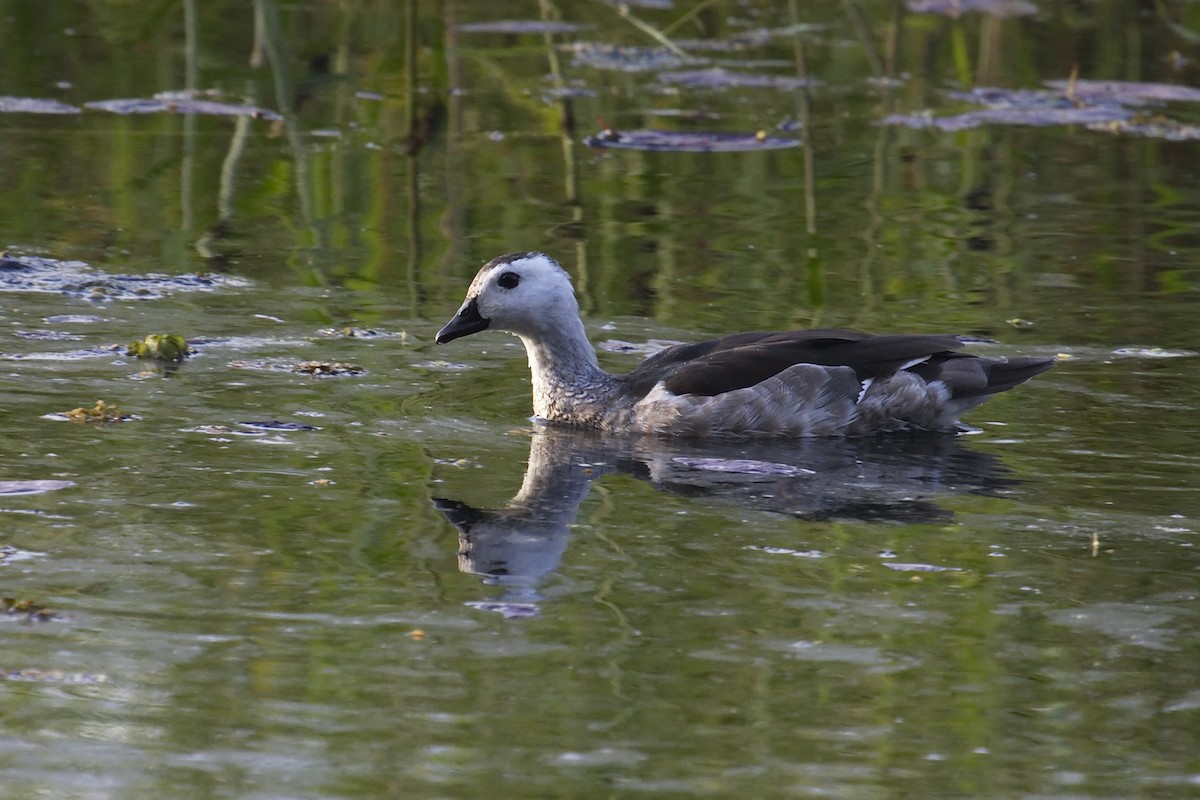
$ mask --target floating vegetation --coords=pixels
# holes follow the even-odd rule
[[[1172,84],[1148,83],[1127,81],[1063,80],[1046,81],[1046,85],[1076,99],[1092,103],[1112,103],[1127,106],[1143,104],[1157,104],[1167,102],[1200,102],[1200,89]]]
[[[270,420],[266,421],[261,421],[239,422],[240,426],[253,430],[264,431],[285,431],[289,432],[298,431],[318,431],[320,428],[302,423],[286,422],[275,420]]]
[[[101,110],[123,115],[157,113],[163,112],[174,113],[248,117],[273,121],[279,121],[283,118],[276,112],[256,106],[244,104],[230,104],[208,99],[201,99],[200,94],[186,91],[159,92],[149,99],[137,98],[104,100],[86,103],[85,107],[89,109]],[[206,93],[208,97],[219,96],[215,93]]]
[[[151,334],[139,341],[134,341],[129,344],[126,351],[126,355],[142,359],[152,359],[161,361],[180,362],[194,353],[183,336],[176,334]]]
[[[577,42],[563,47],[573,54],[575,66],[584,66],[598,69],[631,72],[644,72],[674,69],[692,64],[701,63],[701,60],[688,57],[664,47],[628,47],[589,42]]]
[[[967,13],[976,12],[998,18],[1003,18],[1033,15],[1038,12],[1037,6],[1026,0],[907,0],[906,9],[913,13],[924,13],[941,15],[956,19]]]
[[[403,342],[407,342],[408,336],[407,331],[392,332],[366,328],[348,327],[338,328],[324,328],[317,331],[319,336],[330,338],[384,339],[399,339]]]
[[[584,140],[586,145],[599,149],[625,149],[655,151],[696,152],[737,152],[791,148],[802,144],[799,140],[786,138],[772,137],[761,131],[754,134],[745,134],[718,132],[681,132],[646,130],[618,131],[607,129]]]
[[[502,21],[471,23],[456,25],[454,29],[461,32],[476,33],[529,34],[562,34],[578,32],[591,26],[564,22],[533,20],[500,20]]]
[[[118,407],[109,405],[102,400],[98,400],[94,406],[90,408],[79,407],[65,412],[60,412],[49,416],[57,418],[63,418],[78,423],[108,424],[139,419],[134,415],[121,411]]]
[[[37,604],[30,600],[5,597],[0,599],[0,610],[8,619],[15,619],[25,623],[46,622],[62,618],[57,614],[45,607]]]
[[[1140,136],[1168,141],[1187,141],[1200,139],[1200,126],[1182,123],[1159,116],[1147,118],[1139,116],[1129,119],[1088,125],[1089,130],[1108,133]]]
[[[66,480],[7,480],[0,482],[0,496],[36,495],[71,487],[76,485],[74,481]]]
[[[342,362],[307,361],[296,363],[280,363],[261,361],[252,361],[238,360],[229,363],[230,368],[269,371],[281,371],[318,377],[345,377],[362,375],[367,371],[364,367],[354,364]]]
[[[693,89],[725,90],[731,88],[765,88],[792,91],[817,84],[816,82],[788,76],[769,75],[732,71],[719,67],[709,69],[663,72],[657,77],[660,81]]]
[[[353,364],[338,362],[307,361],[294,365],[290,370],[295,373],[310,375],[318,377],[338,377],[355,376],[365,374],[365,368]]]
[[[0,96],[0,113],[23,113],[46,114],[79,114],[83,110],[78,107],[52,100],[36,98],[5,96]]]
[[[915,129],[932,128],[948,132],[954,132],[976,128],[988,124],[1036,126],[1050,126],[1080,124],[1088,125],[1107,124],[1125,119],[1133,115],[1130,110],[1114,106],[1093,107],[1061,106],[1056,107],[1040,105],[1032,107],[1014,106],[988,109],[947,117],[935,117],[929,112],[907,115],[899,114],[886,116],[880,123],[884,125],[899,125]]]
[[[1200,139],[1200,126],[1180,123],[1164,117],[1139,114],[1134,109],[1171,102],[1200,102],[1200,90],[1177,85],[1113,81],[1047,81],[1052,90],[1016,90],[982,87],[966,92],[949,92],[950,99],[986,106],[984,109],[951,116],[937,117],[930,112],[892,115],[880,120],[883,125],[900,125],[914,129],[931,128],[949,132],[965,130],[988,124],[1024,125],[1030,126],[1084,125],[1090,130],[1175,141]]]
[[[94,269],[82,261],[65,261],[35,256],[3,254],[0,258],[0,292],[25,292],[61,294],[99,301],[157,299],[179,292],[214,291],[224,288],[248,286],[248,282],[237,278],[215,274],[189,274],[170,276],[158,274],[134,275],[109,274]],[[87,322],[98,321],[98,318],[79,315],[48,318],[56,321]]]

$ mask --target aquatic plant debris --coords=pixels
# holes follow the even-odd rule
[[[697,152],[741,152],[791,148],[801,145],[801,140],[771,136],[762,131],[752,134],[709,132],[643,130],[618,131],[606,129],[598,134],[584,139],[585,144],[596,149],[625,149],[651,151]]]
[[[246,104],[231,104],[209,99],[202,99],[199,94],[186,91],[157,92],[152,98],[130,98],[88,102],[84,104],[85,108],[105,111],[122,115],[160,113],[172,113],[226,116],[237,116],[274,121],[279,121],[283,119],[277,112],[257,106]],[[216,93],[209,93],[210,98]]]
[[[86,423],[107,424],[128,421],[138,419],[135,415],[124,412],[117,407],[106,403],[102,400],[97,400],[95,406],[88,408],[80,407],[53,415],[78,423]]]
[[[339,362],[306,361],[295,365],[291,368],[292,372],[320,377],[336,377],[355,376],[365,374],[365,368],[354,364]]]
[[[151,334],[138,341],[134,341],[129,344],[126,351],[126,355],[142,359],[150,359],[174,362],[181,362],[193,353],[186,340],[183,336],[176,334]]]
[[[975,12],[998,18],[1026,16],[1036,14],[1039,10],[1037,6],[1026,0],[907,0],[906,9],[913,13],[935,14],[957,19],[963,14]]]
[[[948,92],[947,96],[954,100],[985,106],[982,110],[940,117],[930,112],[891,115],[881,120],[883,125],[900,125],[914,129],[933,128],[949,132],[965,130],[988,124],[1040,126],[1083,125],[1094,131],[1133,135],[1176,141],[1200,139],[1200,128],[1159,116],[1148,116],[1137,110],[1149,106],[1160,106],[1169,102],[1200,102],[1200,90],[1177,85],[1120,81],[1048,81],[1049,90],[1011,89],[979,87],[967,92]]]
[[[61,619],[60,615],[43,606],[39,605],[28,599],[21,599],[10,597],[0,598],[0,611],[8,618],[30,623],[39,622],[47,622],[54,620]]]
[[[141,275],[111,274],[95,269],[83,261],[67,261],[38,256],[3,254],[0,258],[0,292],[25,292],[62,294],[98,301],[160,299],[179,292],[212,291],[233,287],[241,288],[249,285],[248,281],[234,277],[215,273],[202,275],[192,273],[172,276],[153,273]],[[71,315],[66,321],[93,321],[90,317]]]
[[[553,21],[531,20],[498,20],[500,21],[460,24],[455,26],[455,30],[462,32],[475,33],[529,34],[562,34],[578,32],[590,27],[589,25]]]
[[[0,96],[0,113],[23,113],[64,115],[82,113],[82,108],[57,101],[38,98]]]
[[[72,487],[76,485],[75,481],[67,480],[8,480],[0,481],[0,496],[36,495]]]

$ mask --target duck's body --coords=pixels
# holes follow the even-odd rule
[[[962,354],[963,339],[948,335],[875,335],[838,330],[742,333],[695,344],[675,346],[655,354],[630,373],[615,376],[601,369],[585,332],[569,277],[555,261],[540,253],[514,253],[490,261],[478,273],[458,314],[436,335],[439,344],[489,328],[508,331],[523,339],[532,373],[534,414],[547,421],[619,432],[687,436],[793,436],[854,435],[906,430],[961,430],[960,415],[997,392],[1007,390],[1052,367],[1055,359],[1027,357],[1006,359]]]

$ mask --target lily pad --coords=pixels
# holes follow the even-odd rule
[[[501,20],[499,21],[462,24],[455,26],[456,31],[472,33],[530,34],[562,34],[578,32],[590,26],[564,22],[533,20]]]
[[[0,96],[0,113],[23,113],[46,114],[76,114],[81,113],[82,109],[71,105],[52,100],[36,98],[5,96]]]
[[[966,13],[975,12],[998,18],[1026,16],[1038,13],[1038,7],[1026,0],[908,0],[906,7],[911,13],[921,13],[936,14],[953,18],[957,18]]]
[[[625,149],[655,151],[694,152],[738,152],[792,148],[802,144],[799,140],[769,136],[761,131],[755,134],[745,134],[718,132],[681,132],[646,130],[617,131],[607,130],[584,140],[586,145],[598,149]]]

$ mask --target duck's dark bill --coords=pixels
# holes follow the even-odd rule
[[[471,299],[459,312],[456,316],[439,331],[435,340],[438,344],[443,344],[458,338],[479,332],[488,328],[490,324],[490,320],[484,318],[480,315],[475,298]]]

